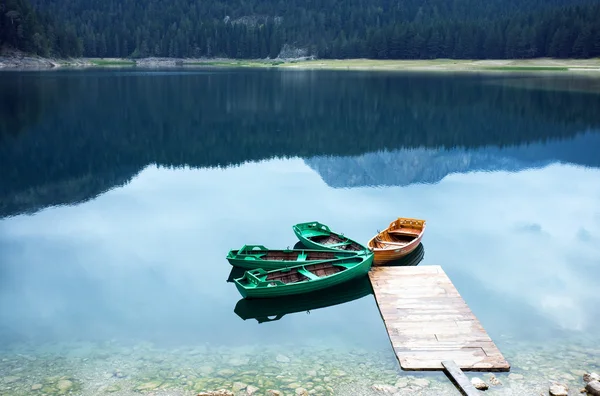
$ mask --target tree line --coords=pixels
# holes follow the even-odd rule
[[[59,57],[80,56],[83,52],[83,47],[80,39],[78,38],[74,27],[59,23],[47,13],[36,11],[27,0],[0,0],[0,49],[6,47],[44,56],[54,56]]]
[[[285,45],[303,49],[302,54],[325,58],[356,58],[361,57],[381,59],[476,58],[589,57],[600,56],[600,2],[593,0],[428,0],[260,0],[218,0],[207,2],[195,0],[129,0],[32,0],[37,13],[23,0],[1,0],[26,10],[18,14],[34,16],[20,19],[20,28],[14,25],[15,19],[4,14],[0,25],[2,41],[31,52],[94,57],[189,57],[276,58]]]

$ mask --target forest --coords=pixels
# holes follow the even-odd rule
[[[168,2],[156,0],[30,0],[3,0],[0,4],[0,44],[43,55],[101,57],[178,57],[277,58],[285,47],[298,49],[287,56],[311,56],[326,58],[422,59],[445,58],[480,59],[552,57],[561,58],[584,58],[600,56],[600,2],[593,0],[491,0],[484,2],[473,0],[277,0],[172,0]]]

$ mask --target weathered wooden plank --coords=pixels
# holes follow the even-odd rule
[[[493,342],[440,266],[427,266],[423,267],[374,267],[369,274],[378,306],[387,329],[393,347],[403,370],[443,370],[442,361],[451,361],[464,370],[489,371],[507,371],[511,368]]]
[[[458,367],[454,361],[443,361],[442,364],[445,368],[445,372],[449,377],[453,383],[455,383],[463,395],[468,396],[474,396],[479,395],[479,393],[459,367]]]

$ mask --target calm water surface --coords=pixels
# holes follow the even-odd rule
[[[296,311],[278,316],[264,307],[236,305],[241,297],[228,280],[231,268],[224,258],[228,250],[250,242],[281,249],[296,244],[291,225],[316,219],[364,243],[397,216],[425,218],[429,222],[419,265],[441,264],[512,366],[512,374],[497,375],[504,385],[492,388],[491,394],[540,394],[553,381],[567,382],[574,391],[582,386],[581,373],[600,369],[600,299],[597,276],[600,264],[600,95],[585,89],[598,81],[579,77],[515,75],[436,75],[311,71],[239,70],[115,70],[1,73],[0,82],[0,395],[63,394],[83,395],[120,394],[190,395],[210,389],[257,386],[257,396],[273,388],[292,395],[302,386],[314,394],[355,395],[374,393],[373,384],[396,385],[400,394],[459,394],[440,373],[413,375],[399,370],[371,291],[360,282],[355,295],[339,301],[333,296],[320,296],[333,305],[319,309],[315,301],[302,301]],[[259,323],[266,315],[275,320]]]

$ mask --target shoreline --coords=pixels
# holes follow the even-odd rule
[[[584,59],[559,59],[545,58],[523,59],[479,60],[437,59],[429,60],[389,60],[355,59],[332,60],[326,59],[272,59],[243,60],[222,58],[201,59],[187,58],[145,58],[136,60],[121,58],[90,58],[62,59],[44,58],[36,56],[22,55],[18,56],[0,56],[0,70],[47,70],[63,68],[118,67],[160,68],[165,67],[191,68],[196,67],[234,67],[267,68],[302,70],[345,70],[368,71],[408,71],[431,72],[470,72],[487,73],[508,72],[565,73],[580,73],[595,76],[600,73],[600,58]]]

